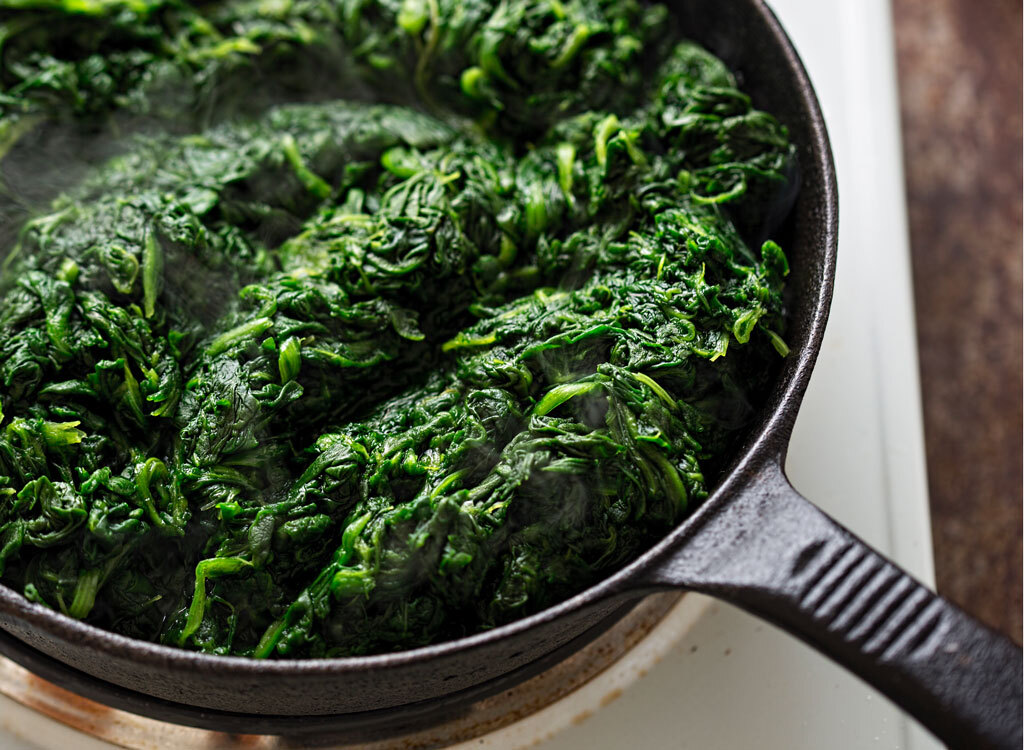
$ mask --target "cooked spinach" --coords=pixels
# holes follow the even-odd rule
[[[719,59],[681,37],[663,6],[605,0],[338,0],[167,2],[116,0],[8,0],[0,4],[0,169],[9,216],[27,214],[0,244],[0,578],[33,601],[126,635],[219,654],[314,657],[362,654],[410,647],[499,625],[568,597],[636,557],[701,503],[734,450],[783,358],[785,254],[769,237],[795,191],[795,157],[784,126],[754,106]],[[21,190],[32,155],[70,132],[88,134],[104,158],[68,177],[60,196],[32,201]]]

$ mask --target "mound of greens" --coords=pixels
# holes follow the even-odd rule
[[[0,6],[0,211],[13,228],[0,240],[0,577],[31,600],[129,636],[220,654],[311,657],[363,654],[411,647],[509,622],[579,591],[637,556],[698,505],[748,424],[782,358],[784,254],[768,237],[796,191],[794,152],[780,123],[752,106],[722,62],[684,38],[662,6],[608,0],[224,0],[196,3],[137,0],[3,0]],[[31,161],[72,143],[84,155],[51,196],[44,178],[60,168]]]

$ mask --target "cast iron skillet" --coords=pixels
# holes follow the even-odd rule
[[[725,59],[760,107],[776,114],[788,126],[798,149],[803,186],[782,236],[792,264],[789,339],[793,348],[761,417],[720,486],[702,508],[633,564],[571,599],[531,617],[463,639],[399,653],[349,659],[263,661],[206,655],[133,640],[103,631],[28,602],[20,594],[0,585],[0,651],[45,677],[102,702],[150,716],[223,731],[278,734],[343,730],[349,740],[442,720],[477,699],[517,683],[578,649],[625,613],[642,595],[667,588],[705,592],[747,609],[808,642],[885,693],[953,747],[1021,748],[1021,651],[921,585],[800,497],[788,484],[782,468],[792,426],[820,346],[832,294],[837,236],[837,191],[829,143],[817,100],[800,60],[774,16],[761,0],[681,0],[670,4],[691,36]]]

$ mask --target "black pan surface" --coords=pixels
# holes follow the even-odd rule
[[[562,604],[524,620],[464,639],[394,654],[349,659],[256,661],[242,658],[212,656],[134,640],[99,629],[26,601],[20,594],[0,585],[0,627],[26,644],[81,671],[123,687],[169,701],[214,709],[259,714],[332,714],[385,708],[456,693],[521,667],[573,640],[622,604],[616,595],[652,555],[653,551],[616,576]],[[820,343],[832,290],[837,230],[837,197],[829,144],[813,90],[792,47],[767,7],[757,0],[684,0],[669,4],[682,18],[681,26],[728,63],[760,108],[773,112],[788,128],[797,147],[803,185],[789,223],[785,246],[793,269],[788,285],[793,296],[789,337],[793,350],[773,396],[732,474],[740,473],[767,456],[777,456],[784,445]],[[691,527],[729,502],[735,482],[727,481],[683,527]],[[665,548],[677,545],[678,532],[659,546]]]

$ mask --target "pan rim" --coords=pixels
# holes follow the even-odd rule
[[[815,161],[808,170],[826,176],[821,198],[825,209],[821,219],[821,271],[810,304],[805,336],[784,366],[775,389],[762,408],[762,418],[710,497],[692,514],[628,565],[575,595],[541,611],[490,630],[403,651],[354,657],[261,660],[248,657],[207,654],[135,639],[97,627],[32,602],[4,584],[0,584],[0,627],[16,638],[23,640],[2,622],[9,619],[46,633],[62,642],[85,645],[94,653],[114,656],[176,672],[231,674],[238,677],[299,677],[313,675],[337,676],[405,666],[470,652],[560,618],[569,613],[620,596],[640,596],[644,591],[634,582],[639,574],[668,552],[681,546],[740,492],[749,476],[773,465],[782,468],[797,409],[805,391],[821,345],[831,302],[835,275],[838,232],[838,191],[829,141],[821,109],[805,67],[784,29],[764,0],[750,0],[785,59],[801,104],[808,114],[809,142]]]

